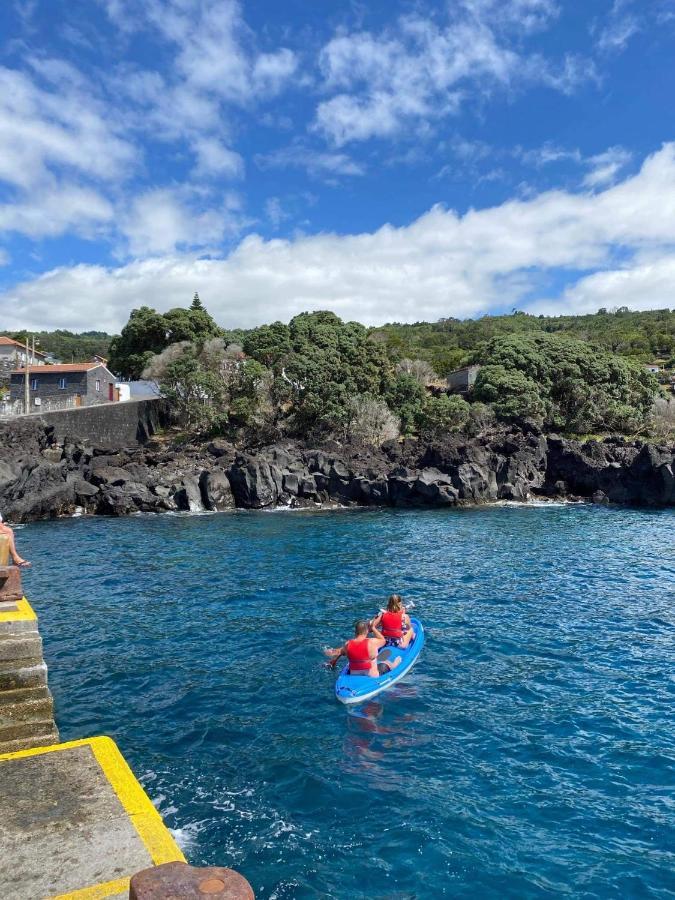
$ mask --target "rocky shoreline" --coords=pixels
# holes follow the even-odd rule
[[[54,438],[53,430],[39,421],[18,421],[0,431],[0,510],[9,521],[24,522],[76,513],[122,516],[140,512],[189,511],[337,505],[359,505],[448,507],[508,500],[523,501],[538,498],[580,499],[652,507],[675,505],[675,448],[614,438],[583,443],[526,429],[500,428],[475,438],[454,434],[431,444],[389,442],[379,449],[340,445],[334,441],[314,448],[290,441],[244,451],[221,439],[200,445],[177,446],[161,440],[152,440],[142,447],[114,449]]]

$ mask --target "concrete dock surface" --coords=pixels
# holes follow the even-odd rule
[[[4,900],[101,900],[105,898],[128,898],[130,877],[139,870],[169,862],[184,861],[184,857],[153,805],[112,740],[107,736],[0,754],[0,897]]]

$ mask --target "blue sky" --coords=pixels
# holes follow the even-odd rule
[[[671,103],[675,71],[675,0],[586,0],[462,0],[458,2],[238,2],[223,0],[4,0],[0,13],[0,325],[119,330],[133,307],[186,305],[196,290],[222,325],[248,326],[321,307],[369,323],[472,316],[518,308],[536,312],[593,311],[599,307],[672,308],[675,277],[675,151]]]

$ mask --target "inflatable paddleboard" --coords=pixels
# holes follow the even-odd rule
[[[344,704],[353,704],[362,702],[372,698],[401,680],[404,676],[408,674],[418,659],[423,648],[425,640],[424,628],[418,619],[411,617],[411,622],[416,636],[404,650],[397,647],[385,646],[378,652],[378,662],[386,660],[394,661],[397,657],[401,657],[401,663],[395,668],[376,678],[362,675],[350,675],[348,664],[343,667],[335,685],[335,691],[337,699]]]

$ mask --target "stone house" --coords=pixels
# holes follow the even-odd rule
[[[461,394],[468,393],[474,386],[478,372],[481,368],[479,364],[474,364],[457,369],[450,373],[447,378],[448,389],[450,393],[457,394]]]
[[[55,408],[69,406],[86,406],[118,400],[118,394],[115,387],[116,379],[106,366],[98,362],[54,365],[29,369],[30,401],[31,408],[43,406]],[[11,372],[10,391],[10,398],[12,402],[24,401],[24,369],[19,369]]]

